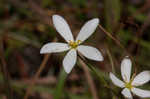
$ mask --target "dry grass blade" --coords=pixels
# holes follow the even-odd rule
[[[113,59],[109,49],[107,45],[106,47],[106,51],[108,55],[108,57],[110,61],[112,68],[112,72],[115,73],[115,69]]]
[[[28,97],[32,91],[32,87],[34,86],[35,82],[38,78],[43,70],[50,56],[50,54],[45,54],[44,58],[38,70],[35,75],[34,74],[33,80],[27,89],[26,93],[25,94],[24,99],[28,99]],[[56,38],[52,41],[56,42],[57,40],[57,38]]]
[[[100,25],[99,24],[99,28],[108,36],[115,41],[116,44],[120,46],[120,47],[124,49],[124,47],[120,42],[119,40],[118,40],[114,37],[108,32]]]
[[[114,41],[119,47],[123,49],[125,53],[133,59],[132,56],[125,48],[120,42],[118,39],[117,39],[112,35],[110,34],[112,33],[107,32],[100,24],[99,27],[102,31],[103,32],[109,37],[113,40],[114,40]]]
[[[99,27],[102,31],[103,32],[109,37],[113,40],[114,40],[114,41],[119,47],[123,49],[125,53],[129,56],[135,65],[136,66],[137,66],[135,60],[134,62],[134,58],[132,56],[125,48],[120,42],[118,39],[117,39],[112,35],[110,34],[112,33],[107,32],[100,24]],[[135,68],[135,73],[137,71]]]
[[[35,82],[40,75],[40,74],[43,70],[48,60],[50,55],[48,54],[47,53],[44,57],[44,58],[40,66],[40,67],[33,78],[33,80],[27,89],[26,93],[24,97],[24,99],[28,99],[28,97],[32,91],[32,87],[33,87]]]
[[[95,85],[89,71],[88,72],[88,68],[84,62],[80,59],[79,60],[79,61],[83,69],[88,83],[90,87],[91,92],[93,96],[93,99],[99,99],[97,94]]]

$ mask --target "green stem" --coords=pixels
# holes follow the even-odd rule
[[[84,62],[93,73],[97,75],[97,76],[101,81],[102,82],[104,83],[104,86],[109,88],[109,86],[107,82],[106,81],[103,76],[100,75],[94,67],[85,60],[82,56],[78,55],[80,59]]]
[[[63,70],[60,72],[59,79],[59,81],[58,81],[56,89],[54,93],[54,99],[61,99],[61,97],[63,94],[63,90],[67,76],[66,72]]]
[[[93,66],[86,61],[81,55],[78,55],[81,60],[82,61],[86,64],[91,71],[95,74],[104,85],[104,87],[109,89],[110,91],[111,89],[111,93],[112,91],[117,98],[119,95],[119,94],[114,91],[109,85],[105,79],[103,75],[101,75],[97,72],[100,72],[93,67],[95,66]]]
[[[115,75],[115,70],[113,61],[112,56],[107,46],[106,50],[107,48],[106,52],[107,50],[108,57],[110,61],[112,67],[112,71]]]

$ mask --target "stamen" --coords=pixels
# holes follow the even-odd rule
[[[77,48],[77,47],[81,41],[79,39],[77,42],[69,41],[69,46],[73,49]]]

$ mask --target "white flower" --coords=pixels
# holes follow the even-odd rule
[[[131,60],[127,57],[124,59],[123,60],[121,64],[121,73],[123,80],[124,81],[122,81],[116,77],[113,73],[110,73],[110,77],[112,81],[115,85],[119,87],[124,88],[121,93],[127,98],[131,99],[133,98],[131,92],[136,95],[142,98],[146,98],[150,97],[150,91],[146,90],[143,90],[135,87],[140,86],[150,81],[150,71],[144,71],[140,73],[136,76],[134,75],[130,78],[131,73],[131,69],[132,65]]]
[[[66,72],[69,73],[70,73],[75,64],[77,60],[77,50],[83,55],[87,58],[90,59],[97,61],[102,61],[103,59],[103,57],[99,51],[95,48],[90,46],[80,45],[82,43],[95,31],[99,23],[99,19],[97,18],[95,18],[89,21],[83,26],[78,35],[75,41],[72,34],[72,33],[69,26],[65,20],[61,16],[57,15],[53,15],[52,17],[53,23],[58,33],[65,39],[67,43],[50,43],[46,44],[42,47],[40,52],[41,54],[46,53],[52,53],[61,52],[65,51],[70,50],[64,58],[63,62],[63,66]]]

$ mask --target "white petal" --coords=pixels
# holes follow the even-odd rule
[[[140,73],[134,78],[134,79],[132,83],[132,85],[137,86],[142,85],[148,82],[149,80],[150,82],[150,71],[144,71]]]
[[[95,31],[97,26],[98,26],[99,22],[99,19],[97,18],[95,18],[91,20],[84,24],[84,25],[81,29],[76,39],[76,41],[80,40],[82,42],[88,38],[90,35],[91,37],[92,32],[93,34],[94,32]]]
[[[124,82],[123,82],[119,79],[112,73],[110,71],[109,77],[110,75],[110,78],[115,85],[122,88],[124,87]]]
[[[103,57],[99,50],[93,47],[89,46],[79,45],[81,46],[77,46],[79,47],[77,48],[79,52],[89,59],[97,61],[103,61]]]
[[[60,35],[68,42],[71,40],[72,41],[74,41],[72,34],[72,33],[68,24],[63,17],[62,17],[58,15],[53,15],[52,17],[53,23],[57,31],[57,33],[58,31]]]
[[[64,69],[67,73],[70,73],[75,64],[77,59],[77,55],[76,50],[73,49],[69,51],[65,57],[63,61],[63,65]]]
[[[133,99],[132,95],[129,89],[125,88],[125,90],[124,88],[122,92],[121,92],[125,97],[129,99]]]
[[[41,54],[45,53],[49,53],[62,52],[68,50],[69,50],[69,48],[68,44],[62,43],[49,43],[45,44],[41,49],[40,52]]]
[[[146,90],[144,90],[137,88],[132,88],[131,91],[136,95],[143,98],[150,98],[150,91]]]
[[[122,77],[125,82],[129,82],[130,80],[131,70],[131,66],[132,64],[130,59],[126,57],[127,58],[124,58],[121,64],[121,73]]]

